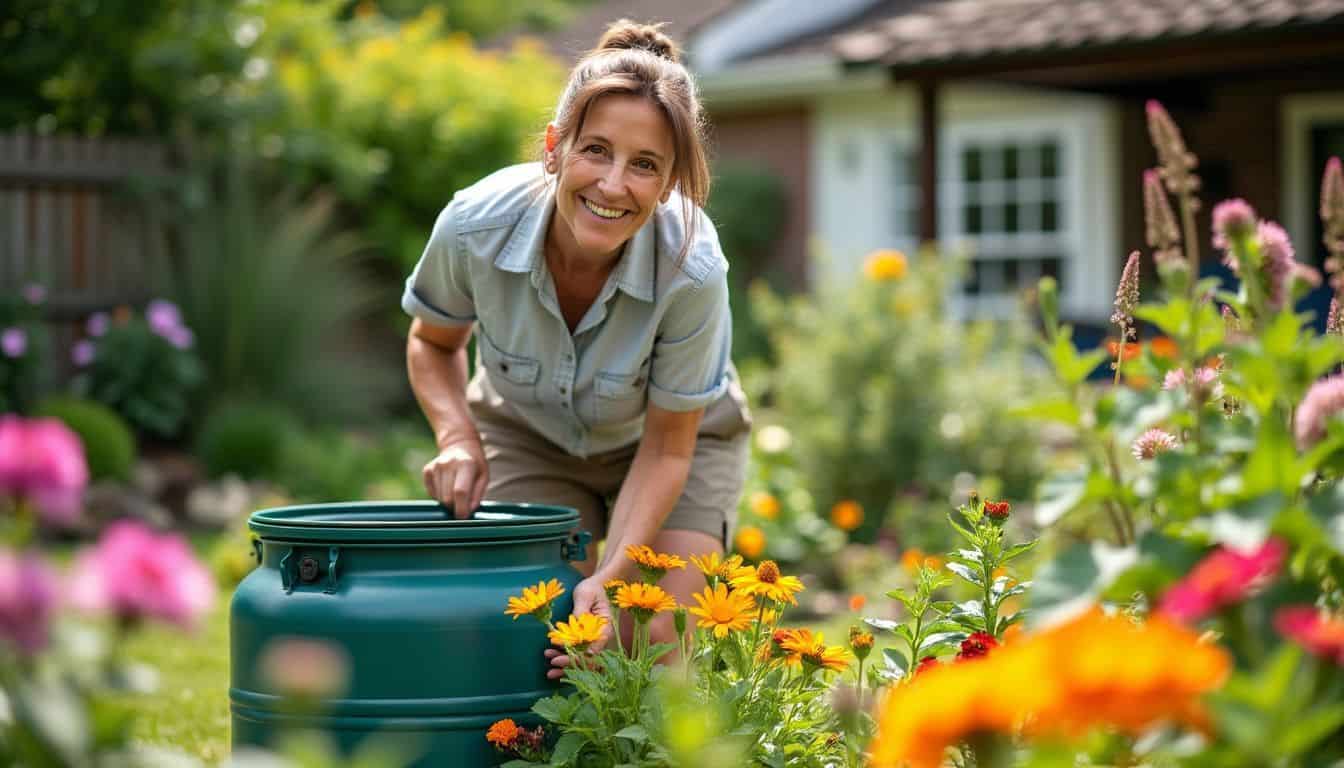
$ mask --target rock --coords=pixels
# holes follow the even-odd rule
[[[92,530],[100,529],[108,523],[121,518],[130,518],[143,521],[157,528],[169,527],[173,521],[172,515],[167,509],[133,487],[110,481],[100,481],[89,486],[85,493],[85,521]]]
[[[186,501],[186,517],[192,524],[215,529],[227,529],[234,526],[249,514],[253,506],[253,500],[262,495],[237,476],[230,475],[218,481],[196,487],[189,494]]]

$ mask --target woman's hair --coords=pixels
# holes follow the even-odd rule
[[[644,25],[623,19],[610,25],[595,47],[581,58],[574,68],[558,104],[554,120],[557,140],[555,152],[565,154],[575,139],[590,106],[599,97],[614,94],[642,96],[659,107],[668,121],[674,144],[673,182],[682,196],[685,237],[679,259],[684,258],[693,239],[697,215],[694,206],[704,207],[707,199],[711,180],[705,146],[703,117],[694,81],[680,61],[680,48],[660,30],[663,25]]]

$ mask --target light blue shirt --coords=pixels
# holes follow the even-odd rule
[[[682,199],[675,191],[634,235],[601,291],[571,334],[562,315],[542,249],[554,205],[554,185],[545,183],[539,163],[508,167],[457,193],[438,218],[422,258],[407,281],[401,304],[406,312],[433,325],[458,326],[476,323],[477,364],[468,397],[503,398],[535,431],[573,455],[583,457],[631,445],[640,438],[647,402],[671,411],[690,411],[708,406],[727,393],[732,334],[726,273],[728,266],[709,218],[692,205],[697,220],[693,242],[679,264],[684,234]]]

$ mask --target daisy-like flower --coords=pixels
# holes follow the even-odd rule
[[[749,498],[749,507],[753,514],[763,519],[772,520],[777,518],[781,509],[781,505],[777,497],[765,491],[758,491],[751,494]]]
[[[676,600],[659,586],[637,583],[624,585],[617,590],[616,601],[618,607],[630,611],[641,624],[647,622],[656,613],[676,609]]]
[[[956,658],[960,661],[980,658],[990,654],[988,653],[999,645],[994,636],[981,632],[975,632],[962,642]]]
[[[626,586],[627,582],[621,579],[612,579],[604,582],[603,587],[609,601],[615,602],[617,593],[621,587]]]
[[[625,551],[628,558],[635,563],[648,583],[655,584],[670,570],[686,568],[686,562],[676,555],[657,553],[650,547],[646,545],[628,545]]]
[[[855,656],[863,661],[870,653],[874,645],[874,638],[872,634],[862,630],[859,626],[855,625],[850,627],[849,632],[849,641],[850,647]]]
[[[508,606],[504,614],[513,616],[515,621],[522,615],[531,615],[544,623],[550,623],[552,602],[566,591],[557,579],[553,579],[548,582],[541,582],[533,587],[526,587],[520,597],[508,597]]]
[[[984,512],[986,516],[998,521],[1006,520],[1010,513],[1011,509],[1011,504],[1007,501],[986,501],[984,505]]]
[[[690,560],[705,576],[707,584],[712,585],[718,581],[726,582],[735,570],[741,568],[743,564],[742,557],[736,553],[725,558],[717,552],[711,552],[701,556],[691,555]]]
[[[1135,440],[1132,446],[1132,452],[1137,460],[1149,460],[1154,458],[1159,454],[1172,449],[1177,445],[1176,438],[1171,434],[1159,428],[1153,428],[1146,431]]]
[[[711,588],[707,586],[703,591],[692,596],[698,605],[689,609],[690,613],[696,616],[699,625],[713,631],[715,637],[723,638],[731,631],[740,631],[749,628],[758,607],[752,597],[739,591],[729,591],[725,583],[719,582]]]
[[[506,750],[512,748],[519,737],[522,731],[511,717],[494,722],[487,731],[486,738],[490,743],[502,750]]]
[[[903,253],[897,250],[886,249],[873,252],[866,257],[863,268],[865,276],[870,280],[877,282],[900,280],[906,274],[908,267],[907,259]]]
[[[592,614],[572,615],[568,621],[558,622],[553,630],[547,634],[553,644],[579,651],[587,650],[589,646],[600,640],[608,623],[606,618]]]
[[[748,595],[757,596],[778,603],[788,602],[793,605],[797,605],[795,594],[803,590],[804,586],[797,577],[782,575],[777,564],[770,559],[753,568],[749,566],[740,568],[733,572],[730,583],[733,589],[739,590]]]
[[[780,644],[782,649],[790,654],[796,654],[806,670],[812,671],[823,669],[842,671],[848,667],[848,652],[842,646],[825,646],[823,633],[814,635],[808,630],[798,630],[790,637],[785,638]]]
[[[799,653],[789,649],[811,642],[811,631],[806,629],[777,629],[772,632],[768,640],[762,646],[758,654],[758,660],[764,663],[781,663],[791,666],[797,666],[801,664],[801,658]]]

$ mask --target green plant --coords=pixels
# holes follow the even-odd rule
[[[42,284],[30,283],[18,294],[0,294],[0,413],[12,412],[23,413],[31,408],[43,387],[46,370],[46,355],[49,345],[48,334],[41,320],[40,307],[45,299],[46,291]]]
[[[767,329],[757,314],[751,311],[750,286],[757,279],[763,279],[778,289],[786,287],[784,280],[769,271],[772,249],[782,231],[786,212],[785,188],[779,177],[755,164],[727,162],[717,166],[706,213],[714,223],[721,247],[732,268],[729,273],[734,336],[733,343],[734,359],[741,363],[754,359],[771,360]]]
[[[807,562],[815,566],[833,555],[846,542],[846,532],[818,514],[814,500],[797,465],[792,436],[788,429],[780,425],[763,425],[754,430],[747,480],[739,503],[736,550],[751,560],[769,559],[789,564]]]
[[[420,426],[382,426],[375,432],[342,431],[329,429],[307,430],[296,433],[286,442],[281,471],[277,479],[287,492],[300,502],[321,502],[377,498],[394,499],[423,498],[426,494],[419,469],[434,456],[433,438]]]
[[[196,453],[210,476],[217,477],[232,473],[248,479],[263,478],[274,479],[279,475],[286,449],[286,441],[299,430],[299,424],[285,408],[272,403],[240,401],[221,403],[212,408],[199,429],[196,439]]]
[[[91,479],[125,481],[130,479],[136,458],[136,448],[134,436],[128,424],[115,411],[96,401],[66,396],[44,399],[34,410],[34,415],[60,419],[81,438]]]

